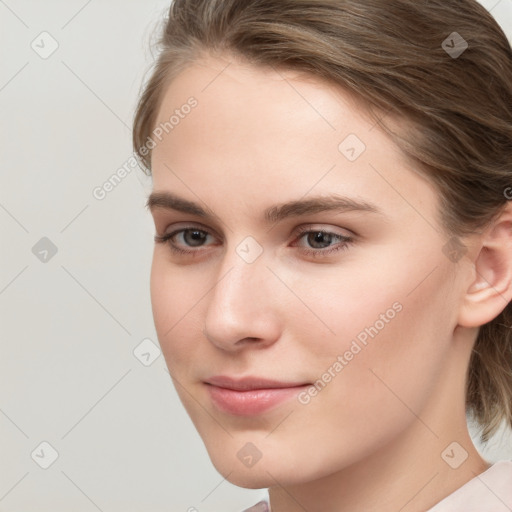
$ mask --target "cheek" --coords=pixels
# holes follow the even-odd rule
[[[403,268],[404,273],[387,273],[385,279],[374,280],[370,292],[364,293],[367,283],[359,288],[351,282],[351,292],[359,291],[362,295],[345,296],[345,300],[338,303],[338,310],[325,317],[337,334],[320,340],[303,359],[309,362],[317,393],[308,403],[300,406],[299,413],[294,416],[297,422],[300,417],[302,431],[316,431],[323,441],[307,462],[321,473],[328,468],[335,470],[339,464],[340,453],[344,453],[345,463],[359,459],[383,446],[398,435],[419,416],[434,390],[441,374],[450,342],[452,313],[447,305],[448,295],[448,280],[440,274],[433,274],[411,293],[416,284],[411,277],[418,277],[418,283],[428,272]],[[293,436],[297,429],[297,425],[281,426],[283,435]],[[331,311],[332,302],[324,301],[330,307],[322,311]],[[381,320],[380,314],[387,316],[388,322]],[[431,434],[424,428],[424,433],[427,437]]]
[[[150,291],[153,315],[155,326],[161,344],[165,341],[165,334],[174,325],[177,320],[176,315],[176,294],[168,291],[174,289],[173,280],[169,279],[160,258],[155,250],[151,269],[150,282]]]
[[[316,280],[321,286],[307,288],[303,282],[297,292],[316,314],[317,319],[303,309],[296,310],[293,319],[295,330],[293,338],[303,345],[304,359],[312,362],[310,376],[318,382],[319,395],[343,405],[345,411],[349,407],[364,419],[375,421],[375,415],[389,408],[408,412],[400,399],[414,408],[420,408],[435,384],[444,364],[454,325],[455,311],[448,272],[448,265],[431,250],[426,256],[399,261],[395,258],[381,261],[359,274],[346,272],[331,274],[332,279]]]
[[[199,320],[194,321],[196,313],[194,309],[197,305],[205,291],[197,289],[190,280],[180,279],[180,271],[173,271],[170,267],[164,256],[155,253],[151,269],[150,284],[150,291],[154,323],[160,345],[169,369],[173,375],[192,366],[188,362],[194,355],[194,344],[189,332],[194,332],[195,339],[204,326]]]

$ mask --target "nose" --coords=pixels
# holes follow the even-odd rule
[[[271,345],[279,338],[280,330],[279,317],[277,309],[278,299],[277,289],[279,285],[279,281],[273,273],[267,268],[265,259],[261,256],[255,261],[248,263],[233,249],[224,259],[214,287],[208,295],[209,299],[203,333],[210,342],[223,350],[235,352],[248,346],[257,347],[265,347]]]

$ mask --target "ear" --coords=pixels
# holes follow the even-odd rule
[[[458,324],[465,327],[479,327],[489,322],[498,316],[512,299],[512,201],[508,201],[500,215],[479,237],[479,249],[476,253],[474,264],[475,275],[463,298],[459,312]]]

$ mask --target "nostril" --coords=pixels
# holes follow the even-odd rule
[[[255,341],[256,342],[260,340],[260,338],[251,337],[247,337],[238,341],[238,343],[251,342]]]

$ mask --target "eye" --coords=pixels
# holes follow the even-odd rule
[[[203,242],[210,234],[208,231],[194,227],[187,227],[172,232],[168,234],[161,235],[155,235],[154,240],[158,243],[167,243],[171,251],[178,254],[189,255],[195,256],[195,254],[199,252],[196,250],[189,250],[183,249],[175,243],[174,238],[178,235],[182,235],[182,239],[187,243],[183,244],[191,243],[190,247],[201,247]]]
[[[299,229],[296,240],[304,239],[310,247],[302,247],[299,245],[300,251],[307,256],[318,257],[325,257],[341,250],[347,249],[349,244],[353,242],[352,237],[329,231],[320,229],[314,229],[310,226],[306,226]],[[210,236],[214,237],[209,231],[192,226],[188,226],[164,235],[155,235],[154,239],[156,243],[167,243],[171,252],[182,255],[188,255],[194,257],[201,252],[196,248],[205,247],[204,241]],[[192,249],[185,249],[181,247],[188,247]],[[337,242],[334,246],[331,242]],[[181,237],[181,242],[177,242]]]
[[[307,226],[299,229],[299,240],[304,239],[310,247],[300,249],[305,255],[316,257],[323,257],[348,248],[349,244],[353,242],[353,238],[348,236],[320,229],[311,229],[311,226]],[[329,245],[334,241],[338,241],[338,243],[334,245]]]

